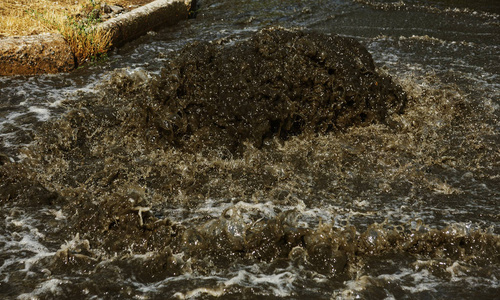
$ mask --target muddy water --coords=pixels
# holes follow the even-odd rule
[[[496,298],[500,290],[499,139],[498,19],[500,8],[495,1],[458,2],[446,1],[203,1],[196,18],[160,32],[153,32],[111,55],[109,60],[66,75],[1,78],[0,125],[0,215],[0,296],[10,299],[91,299],[249,298],[381,299]]]

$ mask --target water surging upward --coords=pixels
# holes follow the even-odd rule
[[[104,286],[113,293],[128,297],[139,295],[183,298],[197,295],[262,297],[315,295],[320,298],[333,296],[377,296],[387,290],[396,297],[410,290],[423,297],[434,290],[416,275],[423,272],[435,282],[447,282],[459,273],[474,274],[488,293],[493,278],[498,278],[500,242],[497,234],[487,229],[457,222],[453,219],[463,211],[446,211],[452,202],[468,200],[459,186],[475,177],[492,177],[488,164],[498,159],[494,139],[487,141],[489,126],[477,129],[469,119],[479,114],[456,90],[425,90],[411,82],[394,83],[390,76],[376,69],[369,53],[353,39],[280,29],[268,29],[255,34],[251,39],[234,44],[222,41],[189,45],[158,75],[142,72],[117,71],[95,97],[71,104],[73,109],[59,120],[48,121],[31,148],[24,150],[25,159],[19,163],[4,162],[0,169],[2,201],[5,206],[22,207],[27,216],[42,208],[57,219],[38,225],[51,235],[52,246],[36,258],[33,277],[44,283],[44,273],[61,284],[59,289],[40,289],[40,294],[57,292],[68,296],[100,295]],[[391,279],[363,275],[390,270],[395,263],[406,289],[390,284]],[[456,184],[442,180],[441,171],[454,168]],[[488,216],[476,216],[476,222]]]

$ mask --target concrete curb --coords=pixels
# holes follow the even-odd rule
[[[42,34],[34,36],[10,37],[0,39],[0,75],[29,75],[49,73],[69,72],[76,67],[75,58],[69,46],[60,34]],[[181,20],[187,19],[191,5],[195,6],[195,0],[157,0],[114,18],[100,24],[100,28],[111,31],[113,47],[118,47],[137,38],[151,30],[162,26],[175,24]]]
[[[175,24],[179,21],[188,18],[189,9],[191,5],[192,0],[158,0],[109,20],[99,25],[103,29],[112,33],[112,42],[113,46],[118,47],[152,30],[161,26]]]
[[[60,34],[41,34],[33,36],[9,37],[0,39],[0,75],[25,75],[49,73],[68,72],[75,68],[75,58],[69,46]]]

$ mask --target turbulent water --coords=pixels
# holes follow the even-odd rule
[[[500,153],[499,4],[495,1],[307,1],[228,1],[202,0],[196,17],[173,27],[154,32],[118,50],[109,59],[68,74],[0,78],[0,295],[2,299],[277,299],[444,299],[496,299],[500,293]]]

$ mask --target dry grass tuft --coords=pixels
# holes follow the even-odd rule
[[[94,60],[107,52],[111,45],[111,37],[109,33],[105,32],[96,26],[101,21],[98,16],[93,15],[93,10],[99,8],[100,3],[91,0],[88,4],[83,4],[77,16],[65,15],[53,11],[45,12],[39,12],[35,10],[29,11],[34,18],[40,20],[50,30],[54,30],[60,33],[68,43],[72,51],[76,58],[78,65],[90,60]]]
[[[90,32],[81,33],[81,32],[68,29],[63,35],[69,44],[77,60],[77,64],[79,65],[84,62],[95,59],[99,57],[107,52],[111,46],[111,36],[109,33],[99,29],[95,29]]]
[[[65,16],[54,12],[42,13],[35,11],[31,12],[33,17],[43,22],[50,30],[54,30],[60,33],[68,43],[77,60],[77,64],[81,64],[89,60],[93,60],[106,53],[111,45],[111,35],[96,26],[101,20],[92,14],[92,11],[98,7],[99,3],[94,2],[90,2],[90,5],[83,5],[81,10],[77,16]]]
[[[110,33],[100,29],[96,26],[97,20],[92,22],[84,23],[79,22],[74,19],[63,19],[58,22],[59,31],[64,37],[73,51],[79,65],[84,62],[95,59],[100,56],[106,53],[111,46],[111,37]]]

